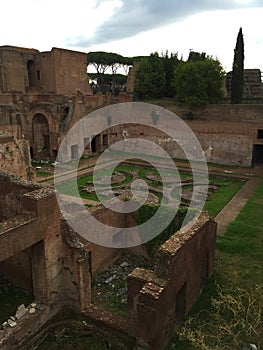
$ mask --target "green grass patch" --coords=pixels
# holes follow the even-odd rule
[[[229,179],[216,177],[211,177],[210,180],[210,185],[214,185],[218,186],[217,190],[208,198],[204,207],[204,208],[214,219],[217,215],[226,205],[243,186],[245,183],[244,181],[240,180]]]
[[[248,313],[256,312],[256,306],[263,302],[262,296],[257,293],[256,289],[259,285],[261,292],[263,287],[262,278],[263,254],[263,222],[262,218],[263,208],[263,181],[241,211],[234,222],[230,224],[225,234],[217,238],[217,248],[214,275],[207,283],[203,292],[196,302],[188,317],[188,321],[192,316],[195,323],[192,324],[192,330],[200,329],[207,334],[207,339],[209,344],[209,332],[211,329],[211,335],[215,335],[216,324],[214,323],[216,310],[211,305],[212,297],[217,302],[225,302],[221,305],[226,305],[231,302],[232,298],[238,301],[240,288],[244,291],[248,292],[249,298],[244,298],[243,309],[235,313],[237,327],[241,327],[243,321],[238,319],[239,315],[241,317],[244,310]],[[255,326],[256,332],[252,337],[248,335],[244,336],[250,330],[248,326],[242,330],[238,328],[235,333],[239,338],[239,346],[231,345],[234,337],[226,338],[225,343],[221,344],[220,349],[237,349],[241,349],[244,342],[257,343],[263,343],[263,331],[259,321],[259,325]],[[205,348],[193,346],[185,339],[180,339],[175,335],[167,349],[196,350]],[[229,294],[223,294],[223,298],[219,299],[217,292],[217,285]],[[229,325],[232,320],[234,314],[220,314],[224,318],[229,318]],[[246,306],[252,301],[252,307],[247,311]],[[250,324],[256,321],[256,316],[253,316]],[[213,349],[216,347],[209,346],[205,349]],[[232,306],[238,305],[236,301]],[[261,313],[261,324],[263,322]],[[247,317],[245,312],[244,320]]]

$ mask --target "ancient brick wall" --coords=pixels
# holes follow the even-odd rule
[[[34,49],[30,49],[14,47],[10,46],[0,46],[0,51],[1,69],[0,90],[2,93],[15,92],[26,92],[28,88],[33,87],[38,87],[38,83],[36,77],[36,73],[37,67],[35,67],[37,59],[38,51]]]
[[[59,278],[61,267],[58,261],[62,253],[62,241],[60,233],[60,223],[61,215],[57,203],[54,191],[49,187],[45,187],[24,182],[18,178],[5,172],[1,172],[1,198],[2,210],[0,242],[0,262],[11,258],[31,247],[32,268],[36,268],[32,270],[33,290],[36,298],[43,298],[46,300],[52,300],[54,293],[59,295],[61,282]],[[39,283],[44,284],[44,288],[37,287]]]
[[[40,54],[40,81],[41,91],[48,93],[54,93],[56,92],[55,79],[55,75],[53,57],[51,52],[43,52],[41,53]]]
[[[127,93],[128,93],[132,94],[134,91],[134,86],[135,74],[137,67],[138,69],[139,63],[140,62],[134,62],[132,67],[129,68],[129,71],[127,79],[127,88],[126,86]]]
[[[6,170],[11,172],[15,171],[17,175],[18,175],[25,179],[30,180],[35,180],[35,173],[31,165],[31,160],[29,146],[29,142],[24,139],[17,139],[13,136],[3,135],[0,134],[0,165],[2,170]]]
[[[243,94],[243,98],[248,98],[262,96],[261,79],[261,73],[260,69],[245,69],[244,72],[244,81]],[[227,73],[226,80],[226,85],[227,95],[230,99],[231,93],[231,87],[232,71]]]
[[[212,274],[215,256],[216,226],[215,222],[209,218],[207,214],[203,213],[195,224],[190,229],[186,226],[176,233],[160,247],[156,254],[155,266],[154,271],[136,268],[128,277],[128,330],[129,334],[137,338],[137,343],[144,348],[154,350],[164,349],[174,332],[174,323],[183,319],[187,314],[202,291],[205,283]]]
[[[42,91],[47,93],[51,93],[69,95],[75,95],[78,91],[84,94],[92,95],[87,73],[86,53],[54,48],[49,52],[40,53],[38,50],[21,48],[9,46],[2,46],[0,49],[1,72],[0,77],[0,92],[4,93],[17,92],[21,93]]]
[[[261,123],[263,122],[262,113],[263,109],[263,105],[259,104],[239,104],[235,105],[231,104],[214,104],[208,105],[204,108],[200,108],[192,109],[188,107],[180,107],[170,104],[165,104],[161,106],[169,110],[184,119],[192,119],[200,121],[204,120],[209,121],[215,121],[242,122],[256,122]],[[193,112],[190,118],[189,116],[189,112]]]
[[[263,145],[263,140],[258,137],[258,130],[263,130],[263,106],[252,106],[210,105],[207,109],[194,111],[193,120],[187,119],[187,110],[173,106],[168,108],[173,112],[184,119],[187,124],[196,135],[204,151],[208,149],[209,146],[213,146],[213,151],[207,161],[225,164],[229,164],[245,166],[249,166],[252,164],[253,150],[253,145]],[[128,131],[128,138],[144,138],[155,142],[168,152],[172,157],[179,158],[185,158],[185,154],[176,142],[175,142],[167,135],[160,133],[158,127],[164,128],[168,131],[173,130],[180,134],[179,127],[175,121],[163,123],[160,119],[156,124],[156,128],[141,125],[133,124],[129,125],[125,124],[121,126],[109,129],[109,139],[111,144],[123,139],[123,130]]]
[[[87,69],[86,54],[84,53],[61,49],[53,48],[51,52],[52,57],[50,61],[54,64],[49,68],[52,69],[54,73],[55,87],[55,93],[59,94],[70,95],[74,95],[78,92],[85,94],[93,95],[92,94],[87,74]]]

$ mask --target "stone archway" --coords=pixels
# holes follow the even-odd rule
[[[45,159],[50,158],[50,138],[49,125],[47,120],[45,116],[39,113],[33,117],[32,122],[32,136],[33,141],[32,150],[33,156],[34,158],[38,158]]]

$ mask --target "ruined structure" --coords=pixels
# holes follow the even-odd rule
[[[214,221],[209,218],[207,214],[203,213],[196,224],[190,229],[186,226],[176,233],[160,247],[156,254],[155,271],[148,271],[144,269],[135,269],[128,278],[128,324],[129,333],[136,338],[138,344],[147,349],[163,349],[167,344],[170,337],[173,333],[176,322],[182,321],[188,313],[203,289],[205,283],[212,274],[215,255],[216,225]]]
[[[1,46],[0,51],[0,131],[4,131],[17,139],[25,139],[29,144],[31,158],[38,158],[55,160],[60,143],[68,129],[84,116],[95,109],[111,103],[111,96],[99,94],[93,95],[89,83],[87,72],[86,53],[54,48],[49,52],[39,52],[38,50],[7,46]],[[8,163],[2,158],[2,168],[9,170]],[[20,176],[24,176],[26,174],[17,170]],[[26,152],[22,158],[27,159],[29,158]],[[29,163],[25,162],[25,166],[30,167]],[[122,100],[125,101],[125,96],[121,96]],[[28,180],[33,178],[26,175]]]
[[[261,73],[260,69],[245,69],[244,72],[244,79],[243,98],[246,99],[251,99],[263,96]],[[227,97],[229,97],[230,99],[231,89],[231,83],[232,71],[227,73],[226,78],[226,83]]]
[[[0,272],[33,293],[35,305],[39,306],[34,314],[27,312],[15,322],[13,327],[6,325],[0,332],[0,346],[2,350],[20,349],[35,335],[44,324],[62,308],[66,306],[90,316],[91,301],[91,282],[94,275],[112,263],[120,253],[119,250],[101,247],[87,241],[72,230],[62,218],[56,199],[55,191],[50,187],[26,182],[5,172],[0,172],[0,194],[1,198],[0,219]],[[213,269],[215,250],[216,224],[204,213],[191,229],[186,227],[174,235],[160,247],[156,255],[155,268],[151,271],[137,269],[130,275],[128,283],[128,315],[123,325],[123,329],[130,336],[136,339],[138,344],[150,349],[163,349],[174,332],[174,323],[185,316],[202,290],[205,282],[211,274]],[[99,206],[95,211],[94,215],[108,224],[118,227],[128,221],[123,214],[104,209]],[[68,204],[72,206],[72,212],[80,213],[80,209],[72,203]]]
[[[86,58],[86,53],[54,48],[49,52],[41,52],[31,49],[3,46],[0,50],[0,131],[14,137],[13,146],[8,145],[8,149],[16,149],[19,142],[28,145],[19,148],[23,165],[26,170],[17,169],[17,174],[33,180],[33,175],[30,169],[30,157],[55,160],[61,141],[67,132],[76,122],[96,109],[111,104],[111,94],[100,94],[93,95],[88,82]],[[263,128],[262,111],[262,106],[247,106],[213,105],[201,110],[191,111],[193,117],[189,117],[189,110],[171,105],[164,106],[184,119],[196,134],[203,148],[207,149],[212,144],[213,150],[211,161],[224,164],[243,165],[247,166],[262,163],[262,132]],[[85,143],[86,155],[103,151],[110,143],[122,138],[122,127],[98,135],[93,135],[93,139],[85,137],[79,145],[73,143],[70,150],[72,159],[76,158],[78,150],[82,149]],[[176,146],[162,139],[162,143],[173,156],[180,157]],[[127,87],[129,92],[133,92],[134,66],[128,76]],[[10,171],[10,164],[16,164],[15,153],[11,163],[2,157],[1,167]],[[249,74],[253,79],[259,89],[260,72],[252,70]],[[158,132],[142,130],[142,134],[154,139],[158,138]],[[120,94],[119,102],[132,101],[132,95]]]
[[[28,311],[11,326],[5,324],[0,331],[0,348],[4,350],[20,349],[37,334],[40,328],[63,308],[66,307],[94,318],[91,288],[93,276],[114,262],[121,251],[96,245],[79,236],[63,219],[52,187],[24,181],[20,178],[0,170],[0,272],[32,293],[37,307],[33,314]],[[16,172],[19,176],[29,179],[35,178],[30,165],[30,157],[55,160],[61,141],[69,129],[78,121],[93,110],[111,103],[111,95],[91,94],[86,71],[86,54],[57,48],[42,53],[36,50],[6,46],[0,48],[0,144],[1,168]],[[173,333],[175,323],[187,315],[193,304],[202,291],[204,284],[213,271],[215,252],[216,224],[204,212],[191,229],[187,226],[177,232],[159,248],[151,270],[136,269],[129,275],[127,297],[128,303],[127,318],[121,320],[123,332],[136,340],[138,346],[156,350],[163,349]],[[243,165],[263,162],[263,133],[262,106],[223,106],[217,105],[198,111],[193,111],[190,119],[188,109],[166,106],[183,118],[194,131],[204,149],[214,146],[210,161]],[[136,125],[123,126],[110,127],[102,133],[94,136],[92,140],[83,136],[79,143],[68,144],[68,159],[78,159],[79,150],[85,149],[86,155],[105,150],[108,145],[126,137],[138,137],[151,139],[163,147],[174,157],[184,157],[174,142],[155,129],[159,122],[151,128]],[[122,227],[132,223],[132,218],[97,206],[93,214],[109,226]],[[68,203],[74,213],[81,218],[81,209],[73,203]],[[112,314],[104,323],[117,327]],[[120,102],[131,101],[129,96],[121,93]],[[108,314],[102,309],[103,315]]]
[[[126,86],[127,93],[132,94],[134,91],[134,87],[135,73],[140,63],[141,62],[134,62],[132,67],[129,68],[129,70],[127,80],[127,88]]]

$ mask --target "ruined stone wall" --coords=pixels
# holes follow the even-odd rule
[[[132,94],[134,91],[134,86],[135,74],[137,67],[138,69],[139,63],[140,62],[134,62],[132,68],[131,66],[128,73],[127,82],[127,89],[126,87],[127,93],[128,93]]]
[[[78,91],[84,94],[92,95],[91,86],[90,88],[87,72],[87,61],[86,54],[84,53],[61,49],[53,48],[51,52],[52,56],[53,69],[55,74],[55,92],[58,94],[73,95],[77,93]]]
[[[13,136],[3,135],[0,134],[0,165],[2,170],[6,170],[10,172],[16,171],[15,173],[25,179],[30,180],[35,180],[35,173],[31,165],[31,160],[29,146],[29,142],[24,139],[17,139]]]
[[[85,250],[89,254],[90,266],[90,272],[93,276],[111,264],[115,260],[118,255],[118,249],[114,249],[110,247],[101,246],[92,242],[92,237],[96,236],[97,237],[101,236],[103,240],[104,232],[97,232],[95,227],[96,232],[92,232],[88,222],[86,210],[91,210],[91,214],[100,222],[111,227],[120,227],[125,227],[125,218],[123,214],[111,210],[103,207],[102,205],[86,209],[76,204],[69,202],[70,210],[75,216],[78,223],[77,226],[82,234],[82,236],[75,232],[71,232],[68,227],[64,230],[66,234],[65,239],[69,246],[76,246],[72,243],[77,242],[77,247]]]
[[[49,52],[40,53],[38,50],[21,48],[8,46],[1,46],[0,51],[0,93],[18,92],[22,93],[29,92],[39,92],[40,90],[47,93],[51,93],[69,95],[75,95],[78,91],[84,94],[92,95],[87,74],[87,70],[86,53],[54,48]]]
[[[23,58],[18,52],[6,50],[7,51],[0,51],[1,59],[1,72],[0,76],[4,78],[1,79],[1,92],[9,92],[14,91],[21,92],[25,92],[25,72]]]
[[[0,346],[1,350],[14,350],[29,349],[33,347],[27,347],[28,340],[29,340],[38,333],[41,340],[41,332],[39,335],[39,331],[59,310],[59,304],[56,310],[53,304],[53,307],[46,306],[42,304],[37,304],[37,308],[35,312],[30,314],[28,310],[25,315],[15,322],[18,324],[13,328],[8,327],[3,330],[0,329]]]
[[[230,104],[212,104],[208,105],[204,108],[200,108],[192,109],[186,106],[180,107],[170,104],[165,104],[161,107],[163,107],[178,115],[180,117],[184,119],[189,119],[189,112],[193,112],[192,113],[191,119],[199,121],[205,120],[208,121],[215,121],[240,122],[252,122],[263,123],[262,111],[263,112],[263,104],[236,104],[238,105]]]
[[[39,53],[37,50],[31,49],[21,48],[9,46],[2,46],[0,49],[0,68],[1,72],[0,85],[0,92],[4,93],[13,92],[26,92],[27,88],[31,86],[37,87],[38,83],[37,82],[36,75],[32,74],[32,80],[31,81],[30,74],[27,68],[31,65],[27,62],[32,62],[33,66],[36,59],[36,55]],[[30,67],[35,69],[34,72],[36,72],[36,67]]]
[[[55,79],[55,75],[53,57],[51,52],[44,52],[40,53],[40,83],[41,89],[43,92],[50,93],[54,93],[56,92]]]
[[[12,104],[0,106],[0,130],[4,133],[9,132],[18,139],[22,138],[28,140],[30,145],[33,158],[49,158],[55,161],[58,148],[66,132],[77,122],[82,118],[97,108],[103,106],[104,102],[104,97],[101,93],[95,96],[85,96],[83,95],[73,96],[42,94],[34,94],[30,95],[21,94],[12,97]],[[41,118],[46,127],[44,128],[38,125]]]
[[[164,349],[174,332],[174,323],[183,319],[187,314],[202,291],[205,283],[212,274],[215,256],[216,228],[215,222],[209,218],[207,214],[203,213],[191,229],[186,226],[176,233],[160,247],[156,254],[155,267],[154,271],[137,268],[128,276],[128,330],[132,336],[136,337],[138,345],[148,349],[155,350]]]
[[[195,134],[205,152],[209,146],[213,146],[213,152],[207,161],[224,164],[228,164],[246,166],[252,165],[253,149],[253,145],[263,145],[263,140],[258,137],[258,130],[263,130],[263,119],[262,114],[263,110],[263,106],[255,106],[251,108],[245,106],[242,108],[225,105],[221,106],[213,105],[215,106],[209,106],[207,110],[203,111],[195,112],[194,120],[188,120],[186,117],[187,113],[184,109],[170,108],[173,112],[177,111],[177,115],[183,118],[186,123]],[[158,144],[174,158],[185,158],[185,154],[176,142],[173,141],[169,135],[162,134],[158,129],[160,127],[166,129],[168,132],[173,130],[182,142],[187,136],[180,132],[180,125],[177,125],[176,121],[166,121],[165,123],[159,120],[155,126],[150,127],[142,125],[132,124],[127,124],[109,129],[109,139],[111,144],[123,139],[123,129],[128,132],[128,138],[144,138],[152,141]],[[186,142],[184,149],[188,147]],[[127,145],[127,153],[130,149]],[[188,149],[192,153],[195,151]],[[238,121],[239,117],[241,121]]]
[[[261,79],[261,73],[260,69],[245,69],[244,72],[244,81],[243,94],[243,98],[250,98],[262,96]],[[231,87],[232,71],[227,73],[226,78],[226,83],[227,95],[230,99],[231,95]]]
[[[33,289],[35,297],[45,300],[52,300],[56,295],[60,295],[60,290],[61,282],[59,277],[62,267],[58,260],[62,254],[62,243],[60,225],[61,214],[57,205],[56,196],[54,192],[51,188],[25,182],[16,177],[5,172],[1,172],[1,195],[2,213],[0,241],[0,262],[10,258],[31,247],[32,251],[31,253]]]

